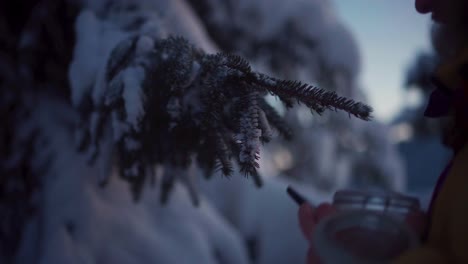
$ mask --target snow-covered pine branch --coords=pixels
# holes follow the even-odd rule
[[[228,176],[232,171],[231,156],[235,157],[242,173],[254,177],[256,185],[261,186],[261,181],[257,172],[261,141],[266,141],[271,133],[270,127],[276,127],[285,134],[287,130],[274,111],[265,101],[263,97],[269,93],[279,97],[287,104],[294,102],[302,103],[319,114],[328,109],[340,109],[367,121],[370,117],[371,108],[367,106],[300,82],[281,80],[253,71],[248,62],[239,56],[222,53],[214,54],[207,54],[180,37],[170,37],[162,39],[147,35],[136,35],[123,40],[112,51],[105,72],[105,82],[95,88],[100,96],[94,98],[95,104],[88,122],[85,140],[81,142],[91,153],[91,159],[99,154],[99,143],[106,125],[112,127],[121,176],[130,182],[136,199],[147,177],[147,170],[156,165],[183,168],[187,168],[191,163],[192,157],[197,156],[197,164],[209,173],[219,164],[223,173]],[[161,185],[165,188],[170,188],[173,177],[166,176],[171,181]]]

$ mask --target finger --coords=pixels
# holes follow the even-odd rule
[[[323,203],[317,207],[314,213],[314,221],[317,223],[319,223],[323,218],[332,214],[336,212],[336,208],[332,205],[329,203]]]
[[[307,240],[310,240],[315,224],[314,219],[314,210],[309,204],[305,203],[299,207],[298,215],[299,223],[302,232],[304,236]]]
[[[320,260],[313,247],[309,247],[307,254],[307,264],[320,264]]]

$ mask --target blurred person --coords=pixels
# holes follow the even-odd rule
[[[417,12],[425,14],[430,12],[435,23],[433,44],[440,56],[442,62],[435,71],[433,77],[433,82],[435,89],[431,95],[424,115],[433,118],[448,116],[452,121],[444,137],[444,143],[453,150],[453,157],[440,176],[433,193],[432,200],[427,211],[413,213],[407,217],[406,222],[421,239],[421,246],[413,250],[409,250],[396,259],[394,263],[468,263],[468,126],[468,0],[416,0],[415,5]],[[300,206],[298,214],[300,227],[306,239],[311,239],[317,224],[324,218],[333,214],[336,210],[333,205],[326,203],[313,207],[305,203]],[[314,249],[310,246],[307,256],[307,264],[321,263]]]

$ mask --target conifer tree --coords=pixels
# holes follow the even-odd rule
[[[142,27],[153,21],[154,17],[133,15],[134,10],[143,7],[130,3],[115,6],[110,2],[99,16],[127,35],[112,50],[105,67],[105,74],[86,90],[75,91],[69,81],[69,69],[75,44],[77,14],[85,7],[72,1],[43,0],[20,3],[3,1],[0,5],[0,118],[2,126],[0,152],[2,159],[0,165],[0,258],[0,262],[8,263],[13,258],[27,220],[40,206],[38,199],[51,160],[60,153],[49,152],[48,141],[53,136],[42,132],[41,122],[31,119],[31,113],[48,105],[49,100],[58,101],[73,112],[56,123],[62,123],[76,135],[76,142],[71,142],[68,147],[87,154],[91,165],[104,152],[100,143],[112,134],[112,156],[122,178],[128,182],[137,201],[143,187],[154,179],[154,166],[163,166],[164,172],[159,182],[162,189],[161,201],[166,202],[175,180],[180,180],[191,190],[193,203],[197,204],[198,199],[187,169],[193,161],[210,177],[217,169],[227,176],[231,175],[237,165],[242,173],[253,178],[256,185],[261,186],[261,178],[257,171],[261,145],[271,140],[273,129],[287,138],[291,137],[290,130],[277,112],[264,98],[269,94],[277,96],[287,108],[299,103],[305,105],[314,113],[320,114],[327,110],[341,110],[364,120],[371,119],[371,107],[299,81],[283,80],[255,71],[243,57],[226,53],[207,53],[182,37],[142,33]],[[130,17],[120,24],[112,20],[112,12]],[[100,182],[105,186],[106,176]]]

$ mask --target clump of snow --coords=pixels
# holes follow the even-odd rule
[[[141,67],[133,67],[125,69],[122,75],[123,91],[123,97],[125,104],[125,108],[127,116],[126,120],[132,125],[136,126],[143,113],[143,101],[141,95],[141,89],[142,83],[145,78],[145,70]]]
[[[142,55],[146,54],[151,51],[154,47],[154,41],[152,38],[142,35],[144,36],[139,37],[138,41],[137,39],[136,50],[136,54],[138,55]]]
[[[259,107],[252,101],[247,110],[243,115],[240,120],[240,125],[241,133],[235,137],[240,143],[241,150],[239,154],[239,160],[242,164],[259,158],[260,148],[261,145],[260,138],[262,135],[262,130],[257,127],[259,127],[258,120],[259,115],[258,113]],[[251,95],[252,98],[256,98],[257,94],[255,93]]]
[[[74,52],[73,59],[70,65],[69,76],[71,87],[72,101],[75,106],[79,105],[84,96],[88,94],[93,96],[93,100],[96,105],[100,102],[102,93],[106,88],[104,80],[104,74],[108,61],[109,56],[114,47],[129,35],[111,23],[99,19],[96,14],[89,10],[84,10],[78,15],[75,26],[76,34],[76,42]]]
[[[94,14],[90,12],[84,11],[77,17],[75,27],[77,42],[76,40],[74,51],[73,59],[69,67],[69,77],[71,89],[71,96],[72,102],[76,107],[80,104],[85,94],[90,92],[96,77],[97,67],[100,61],[99,62],[100,55],[95,47],[99,46],[99,31],[100,26],[98,20]]]
[[[247,138],[241,135],[240,134],[237,138],[237,143],[238,141],[241,145],[242,150],[239,155],[239,159],[241,163],[246,162],[252,160],[252,157],[257,157],[259,152],[260,152],[260,146],[261,144],[259,139],[262,133],[263,132],[259,129],[252,129],[252,133],[248,134],[252,137],[248,138]]]

